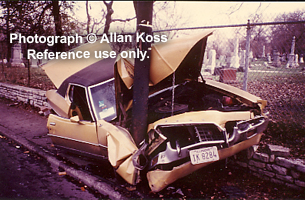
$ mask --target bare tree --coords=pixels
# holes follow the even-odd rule
[[[184,19],[181,14],[180,12],[179,14],[176,6],[176,2],[166,1],[156,1],[155,3],[154,1],[153,20],[153,29],[155,30],[159,30],[170,29],[175,28],[179,26],[182,27],[187,23],[188,19],[184,17]],[[167,34],[168,38],[173,38],[177,33],[177,31],[166,32],[165,34]],[[162,33],[163,35],[165,33],[163,31]]]
[[[111,16],[114,12],[112,8],[113,2],[114,1],[106,2],[108,1],[103,1],[103,2],[105,5],[107,10],[105,18],[105,22],[104,33],[107,34],[108,34],[111,22],[112,22],[112,20]]]
[[[62,27],[62,23],[61,19],[59,3],[58,0],[54,1],[52,1],[52,11],[54,18],[55,28],[56,36],[63,36]],[[56,43],[56,51],[62,52],[63,50],[64,52],[64,45],[61,43]]]
[[[88,0],[86,2],[86,6],[87,20],[87,27],[86,31],[87,29],[87,34],[91,33],[90,32],[90,25],[91,17],[89,13],[89,4]]]
[[[286,24],[284,25],[277,25],[272,27],[271,40],[272,48],[277,50],[281,53],[285,53],[290,54],[291,42],[294,35],[296,40],[295,53],[300,54],[304,54],[305,52],[305,29],[304,24]],[[299,10],[294,12],[285,14],[278,15],[275,20],[276,21],[301,21],[305,20],[305,11],[303,10]]]

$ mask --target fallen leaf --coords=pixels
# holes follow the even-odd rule
[[[125,188],[129,191],[135,191],[136,190],[136,186],[128,186]]]
[[[65,171],[63,172],[58,172],[58,175],[62,176],[67,174]]]

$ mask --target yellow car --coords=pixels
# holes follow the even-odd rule
[[[46,64],[43,68],[58,89],[47,91],[48,101],[56,114],[50,114],[47,125],[51,139],[55,146],[84,154],[98,157],[107,158],[119,175],[131,184],[137,184],[140,180],[140,173],[145,173],[151,190],[157,192],[161,190],[176,180],[189,174],[209,164],[229,157],[258,143],[268,123],[268,119],[261,113],[267,102],[240,89],[222,83],[210,80],[203,80],[200,73],[207,39],[212,32],[207,31],[191,37],[172,40],[168,42],[152,45],[151,52],[150,79],[148,103],[148,127],[146,139],[137,147],[130,132],[133,94],[133,87],[134,61],[130,59],[124,59],[120,57],[101,59],[94,58],[69,60],[54,60]],[[111,51],[110,45],[106,43],[84,44],[73,51]]]

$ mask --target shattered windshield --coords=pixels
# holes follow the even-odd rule
[[[93,109],[97,118],[97,120],[101,120],[102,119],[106,121],[110,121],[114,119],[116,116],[116,111],[115,92],[115,88],[114,79],[112,79],[108,81],[94,86],[90,87],[91,99],[92,99]]]

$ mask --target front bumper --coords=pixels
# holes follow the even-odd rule
[[[238,122],[234,128],[232,134],[225,132],[227,131],[216,124],[212,124],[220,129],[223,137],[217,137],[217,139],[213,139],[209,138],[205,140],[204,138],[198,142],[187,146],[181,147],[176,143],[176,148],[172,148],[171,141],[166,141],[166,146],[165,150],[158,153],[157,155],[150,159],[150,164],[149,162],[148,170],[160,169],[164,169],[169,170],[178,165],[176,163],[180,164],[184,163],[190,160],[190,150],[198,149],[204,147],[217,146],[217,150],[222,150],[240,142],[248,140],[263,132],[266,128],[268,124],[268,119],[262,116],[257,116],[255,118]],[[206,123],[200,123],[201,126],[205,124]]]
[[[189,161],[179,166],[175,167],[171,170],[162,170],[158,169],[154,170],[148,172],[147,175],[148,182],[150,187],[153,192],[158,192],[165,188],[168,185],[181,178],[190,174],[195,171],[212,163],[214,162],[203,163],[195,165],[192,164],[191,161]],[[238,143],[234,145],[227,148],[221,149],[218,150],[219,158],[219,160],[221,160],[229,157],[234,155],[239,152],[252,146],[259,143],[262,133],[258,133],[253,136],[249,139]]]

